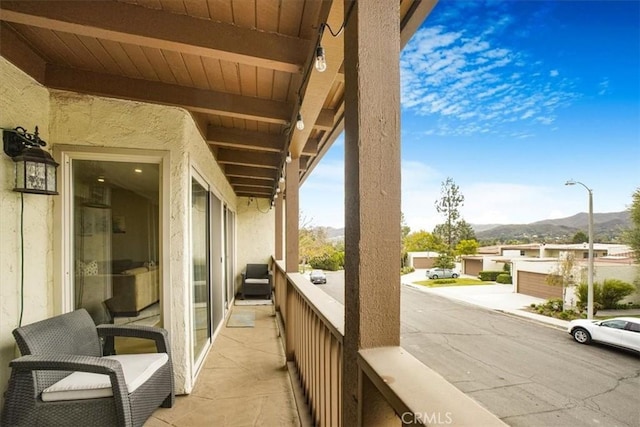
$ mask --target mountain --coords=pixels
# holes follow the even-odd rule
[[[521,241],[554,241],[563,242],[570,241],[578,231],[583,231],[586,235],[588,228],[588,213],[579,213],[572,216],[564,218],[544,220],[527,224],[487,225],[472,225],[479,240],[498,240],[503,242],[512,240]],[[619,242],[623,230],[631,227],[630,215],[627,211],[608,213],[594,213],[593,217],[594,223],[594,240],[601,243],[610,242]]]

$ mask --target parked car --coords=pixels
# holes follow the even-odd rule
[[[640,352],[640,318],[626,317],[617,317],[599,321],[580,319],[571,321],[568,327],[568,331],[578,343],[585,344],[595,341],[610,345]]]
[[[314,284],[325,284],[328,282],[327,281],[325,273],[321,270],[312,270],[310,274],[310,281]]]
[[[435,268],[431,268],[426,271],[426,277],[430,279],[449,278],[456,278],[460,276],[455,270],[451,269]]]

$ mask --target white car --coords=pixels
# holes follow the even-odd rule
[[[460,275],[456,271],[452,269],[436,268],[431,268],[426,271],[426,277],[430,279],[436,279],[451,278],[455,279]]]
[[[594,341],[640,352],[640,318],[626,317],[617,317],[599,321],[580,319],[571,321],[568,327],[568,331],[578,343],[587,344]]]

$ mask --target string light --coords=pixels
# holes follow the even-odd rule
[[[301,113],[298,113],[297,117],[296,128],[299,130],[303,130],[305,126],[303,121]]]
[[[291,163],[292,161],[291,153],[289,151],[285,160],[287,164],[288,163]]]
[[[316,48],[316,52],[315,67],[318,72],[323,72],[327,69],[327,65],[325,53],[324,49],[321,45]]]
[[[279,183],[284,183],[285,181],[284,173],[283,175],[282,173],[280,174]]]

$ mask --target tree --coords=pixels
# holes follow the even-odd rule
[[[456,244],[456,233],[460,218],[459,208],[464,204],[464,196],[460,193],[459,188],[454,182],[452,178],[448,177],[441,185],[441,198],[435,201],[436,211],[444,216],[445,222],[437,226],[434,230],[434,234],[440,237],[447,245],[451,252]]]
[[[407,251],[405,247],[405,240],[409,233],[411,229],[406,223],[404,213],[401,212],[401,267],[405,267],[405,264],[407,256]]]
[[[573,237],[572,242],[572,243],[576,244],[589,242],[588,241],[588,237],[586,233],[582,231],[577,231]]]
[[[632,196],[632,203],[629,208],[631,223],[631,227],[624,235],[624,240],[634,251],[636,263],[640,263],[640,187],[635,190]]]
[[[459,255],[472,255],[476,253],[479,246],[477,240],[462,240],[457,243],[455,250],[455,253]]]
[[[459,219],[456,229],[456,237],[458,242],[464,240],[477,240],[476,237],[475,232],[469,223],[468,223],[463,219]]]
[[[426,231],[420,229],[420,231],[411,233],[406,236],[404,240],[404,247],[407,252],[419,252],[430,251],[439,252],[446,248],[445,246],[439,238]]]
[[[547,284],[553,286],[562,286],[563,292],[563,301],[566,301],[566,292],[569,287],[576,283],[575,278],[576,272],[576,262],[574,253],[572,251],[568,251],[559,257],[556,265],[546,278]]]
[[[434,267],[438,268],[449,269],[453,269],[455,266],[455,259],[451,254],[447,253],[441,253],[436,259],[434,263]]]

